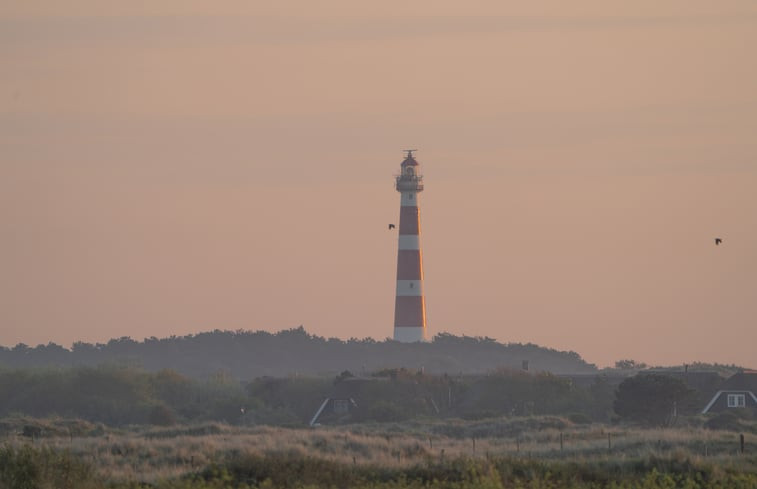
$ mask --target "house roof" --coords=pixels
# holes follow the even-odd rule
[[[757,371],[751,370],[746,370],[735,374],[730,377],[722,384],[721,389],[724,390],[739,390],[748,391],[757,394]]]
[[[714,404],[715,404],[722,394],[741,393],[745,390],[721,390],[716,393],[707,405],[703,410],[701,414],[706,414]],[[747,391],[745,396],[749,396],[753,399],[755,404],[757,404],[757,397],[752,391]]]
[[[358,397],[363,389],[367,386],[378,383],[388,381],[390,378],[372,377],[348,377],[335,383],[331,390],[330,396],[334,398],[345,398]]]
[[[713,397],[701,413],[703,414],[707,413],[721,395],[725,393],[746,392],[757,404],[757,371],[751,370],[746,370],[735,374],[728,378],[722,385],[719,391]]]

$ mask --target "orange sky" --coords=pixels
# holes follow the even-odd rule
[[[445,331],[574,350],[601,366],[624,357],[659,365],[702,360],[757,366],[757,61],[757,5],[752,1],[529,2],[524,6],[486,0],[469,5],[450,1],[382,2],[131,2],[107,9],[101,1],[5,1],[0,15],[0,344],[93,341],[126,335],[137,339],[215,329],[279,329],[300,326],[322,336],[386,338],[392,334],[397,236],[385,226],[397,220],[400,199],[392,184],[405,147],[418,148],[426,185],[421,205],[429,333]]]

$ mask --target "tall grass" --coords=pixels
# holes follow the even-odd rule
[[[59,467],[69,467],[67,474],[80,474],[84,480],[108,481],[123,487],[143,482],[162,487],[307,487],[421,487],[424,483],[434,487],[617,487],[706,487],[703,482],[713,482],[712,487],[757,487],[757,439],[747,437],[746,454],[739,453],[738,435],[732,432],[707,430],[696,427],[651,430],[602,425],[575,425],[560,417],[502,418],[471,422],[457,420],[417,422],[400,425],[361,425],[307,429],[263,427],[240,428],[216,423],[158,429],[135,428],[121,431],[89,431],[90,436],[76,435],[44,437],[32,440],[13,435],[5,436],[4,467],[43,467],[37,472],[50,479]],[[740,477],[754,485],[738,486]]]
[[[0,448],[0,489],[35,489],[47,487],[62,489],[85,489],[94,487],[93,467],[65,450],[56,450],[49,447],[38,448],[28,445],[17,447],[7,445]]]

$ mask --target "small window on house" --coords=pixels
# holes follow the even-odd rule
[[[409,196],[409,200],[413,200],[413,198],[414,194],[412,193],[410,193]]]
[[[333,410],[335,414],[345,414],[349,412],[349,404],[348,400],[344,399],[335,399],[333,402]]]
[[[727,404],[729,408],[740,408],[745,407],[745,394],[728,394],[727,399]]]
[[[410,289],[414,288],[414,283],[412,282],[409,283],[409,288],[412,288]]]

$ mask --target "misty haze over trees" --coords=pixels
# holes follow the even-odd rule
[[[341,399],[347,409],[338,411],[332,404],[317,421],[327,424],[378,422],[400,422],[415,419],[451,419],[483,420],[500,417],[563,416],[572,423],[609,422],[615,417],[652,426],[668,426],[675,423],[677,414],[696,416],[717,388],[717,384],[703,385],[667,374],[645,374],[629,377],[599,375],[572,377],[497,368],[485,374],[469,375],[430,374],[419,370],[383,369],[359,377],[346,370],[333,377],[261,377],[243,383],[221,373],[204,380],[189,378],[169,369],[153,372],[122,365],[91,367],[0,369],[0,435],[15,432],[26,426],[39,426],[49,435],[72,428],[67,421],[59,427],[60,420],[83,420],[77,430],[88,432],[99,429],[89,423],[101,423],[108,426],[147,425],[165,426],[203,422],[220,422],[242,426],[265,425],[307,427],[326,399]],[[25,416],[54,420],[50,422],[23,420]]]
[[[462,417],[473,420],[505,415],[516,416],[570,414],[579,422],[608,419],[612,410],[614,387],[600,379],[586,387],[575,386],[570,380],[547,373],[533,374],[515,370],[496,370],[487,375],[458,376],[436,375],[404,369],[388,369],[357,377],[347,370],[335,377],[261,377],[248,382],[240,382],[220,374],[205,380],[191,379],[171,370],[152,372],[126,366],[102,366],[96,367],[0,369],[0,434],[16,429],[13,420],[20,415],[38,418],[75,419],[112,426],[137,425],[167,426],[177,424],[215,421],[238,425],[306,426],[325,399],[335,397],[357,401],[343,414],[325,413],[320,420],[327,424],[403,421],[416,418]],[[82,426],[83,431],[92,430],[95,426]]]
[[[502,344],[490,338],[459,336],[443,333],[439,334],[429,343],[402,343],[391,340],[379,341],[370,338],[343,340],[310,335],[301,327],[273,333],[262,331],[216,331],[184,336],[175,336],[160,339],[152,337],[140,342],[127,337],[110,340],[107,344],[74,343],[71,350],[53,343],[31,347],[24,344],[0,348],[0,367],[93,366],[110,363],[138,366],[152,372],[168,368],[193,378],[205,378],[221,371],[239,379],[250,379],[261,376],[312,375],[330,375],[346,370],[358,373],[388,368],[422,369],[430,373],[468,374],[481,373],[497,368],[521,369],[526,361],[530,370],[566,374],[596,373],[596,366],[585,361],[576,353],[545,348],[532,344]]]
[[[614,415],[646,423],[665,424],[674,409],[686,414],[696,414],[719,387],[722,376],[713,370],[686,375],[683,369],[661,369],[642,376],[630,377],[647,366],[631,360],[620,360],[614,369],[600,371],[573,352],[562,352],[528,344],[501,344],[489,338],[437,335],[432,342],[410,344],[391,341],[327,339],[310,335],[302,327],[276,332],[219,331],[162,339],[152,338],[139,342],[125,337],[102,344],[75,343],[71,350],[52,343],[31,348],[24,345],[0,349],[0,416],[65,417],[112,425],[148,424],[161,425],[202,421],[216,421],[244,425],[269,424],[283,426],[305,426],[324,400],[337,397],[354,403],[343,415],[326,422],[402,421],[419,417],[459,417],[477,419],[501,416],[564,415],[576,422],[608,422]]]

